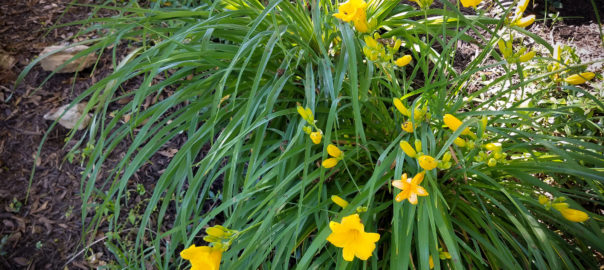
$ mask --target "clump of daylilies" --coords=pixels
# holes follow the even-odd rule
[[[191,264],[191,270],[217,270],[219,269],[222,253],[227,250],[237,236],[239,231],[228,229],[220,225],[214,226],[206,229],[206,235],[203,239],[211,245],[207,246],[200,246],[192,245],[180,253],[181,257],[186,260],[189,260]]]
[[[323,133],[321,129],[320,129],[316,126],[313,113],[311,109],[307,107],[305,108],[299,105],[297,107],[297,111],[306,122],[309,126],[305,126],[303,127],[303,131],[307,134],[308,134],[311,140],[314,144],[318,144],[322,141]]]
[[[555,209],[561,213],[564,218],[570,221],[575,222],[583,222],[588,220],[589,216],[585,212],[578,210],[570,208],[568,203],[565,202],[566,198],[564,197],[558,197],[551,200],[544,195],[540,195],[538,199],[539,203],[543,205],[547,209],[545,210],[550,210],[551,208]]]

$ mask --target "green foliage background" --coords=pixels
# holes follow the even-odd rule
[[[146,9],[133,2],[95,6],[117,11],[116,17],[87,19],[88,31],[102,31],[103,37],[87,41],[92,50],[113,53],[115,71],[88,89],[74,103],[86,100],[94,121],[76,147],[88,145],[82,184],[84,236],[103,227],[108,231],[105,244],[115,257],[114,268],[145,268],[147,262],[162,270],[189,267],[177,254],[191,244],[201,245],[205,226],[217,223],[242,232],[222,258],[222,269],[428,269],[428,256],[434,257],[435,269],[594,269],[604,250],[601,213],[603,181],[602,98],[582,88],[551,83],[529,94],[528,89],[549,80],[553,73],[543,69],[522,73],[522,67],[506,63],[494,48],[500,34],[510,30],[532,39],[552,52],[552,45],[523,28],[507,29],[503,19],[461,14],[458,5],[443,0],[444,8],[421,10],[398,0],[369,1],[368,17],[375,20],[383,39],[395,36],[404,41],[400,52],[413,55],[413,64],[403,69],[381,67],[364,59],[362,34],[332,16],[339,3],[328,1],[285,1],[226,0],[220,1],[173,1],[170,7],[154,2]],[[413,158],[406,157],[397,144],[402,140],[422,140],[423,152],[438,159],[451,148],[459,159],[449,170],[429,170],[422,185],[431,193],[416,206],[392,200],[397,192],[389,183],[405,172],[414,176],[420,169]],[[180,135],[187,139],[160,177],[134,224],[135,236],[124,222],[131,177],[168,141]],[[381,233],[375,254],[367,261],[344,262],[340,250],[327,242],[329,220],[339,221],[363,205],[369,209],[360,215],[367,231]],[[474,160],[480,149],[465,152],[451,144],[465,126],[481,134],[479,143],[502,142],[503,150],[513,158],[492,168]],[[577,119],[577,105],[549,107],[528,106],[555,90],[583,94],[595,114]],[[427,103],[432,117],[411,134],[399,130],[404,118],[392,107],[392,99],[402,96],[409,109]],[[538,194],[566,197],[572,208],[588,212],[591,218],[583,223],[568,222],[557,211],[547,210],[537,202]],[[314,145],[302,131],[304,122],[295,110],[298,103],[311,108],[325,137],[320,145]],[[482,52],[459,73],[452,66],[459,39],[481,45]],[[123,141],[131,141],[126,154],[108,177],[97,177],[113,150]],[[328,143],[338,144],[346,158],[333,169],[320,168]],[[484,84],[474,93],[466,89],[478,79],[477,72],[496,67],[504,68],[507,74]],[[554,133],[567,123],[546,124],[549,119],[573,119],[572,123],[592,127],[593,133],[581,129],[570,134]],[[461,129],[454,133],[443,127],[442,117],[449,112],[465,122]],[[123,90],[120,86],[133,77],[143,77],[140,88]],[[343,210],[329,200],[331,194],[346,198],[351,205]],[[127,97],[132,100],[109,117],[112,102]],[[174,93],[144,109],[145,99],[160,96],[168,90]],[[126,59],[118,59],[120,44],[132,46]],[[438,261],[438,247],[447,250],[453,259]],[[209,193],[214,182],[223,183],[220,194]],[[487,130],[479,130],[482,116],[489,117]],[[209,212],[202,210],[211,201],[219,202]],[[506,101],[504,107],[493,111],[496,101]],[[555,62],[549,55],[542,55],[539,61]],[[580,64],[564,67],[571,70],[585,68]],[[128,113],[131,120],[123,124],[119,120]],[[510,98],[520,90],[522,99]]]

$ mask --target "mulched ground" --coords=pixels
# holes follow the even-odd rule
[[[69,131],[59,126],[49,133],[39,158],[35,160],[35,154],[51,123],[41,117],[52,109],[69,103],[77,95],[111,71],[109,54],[101,56],[97,70],[85,70],[75,78],[73,74],[56,74],[38,90],[40,85],[49,74],[37,66],[27,75],[22,83],[13,89],[14,82],[20,72],[47,46],[69,41],[79,31],[75,26],[48,31],[49,27],[58,24],[87,18],[91,12],[90,8],[68,6],[71,0],[30,0],[24,1],[0,0],[0,64],[8,65],[8,69],[0,68],[0,269],[86,269],[98,266],[103,259],[110,259],[101,246],[94,249],[97,253],[93,256],[83,248],[81,240],[81,222],[79,189],[82,169],[78,162],[70,163],[65,160],[66,149],[64,141]],[[579,1],[563,0],[563,9],[549,8],[549,12],[560,12],[560,16],[572,16],[573,18],[553,26],[538,24],[533,26],[534,30],[547,40],[555,40],[576,46],[580,55],[590,59],[604,58],[604,49],[598,35],[599,31],[590,1],[585,0]],[[169,156],[153,156],[153,161],[134,176],[150,190],[160,171],[169,161]],[[115,161],[119,160],[119,153],[127,150],[127,144],[122,144],[115,150]],[[469,47],[466,55],[461,46],[461,57],[472,57],[475,49]],[[534,11],[538,14],[543,11],[543,1],[538,0]],[[182,142],[176,141],[167,145],[166,149],[177,149]],[[27,198],[29,181],[34,163],[36,167]],[[596,0],[600,8],[600,15],[604,16],[604,2]]]

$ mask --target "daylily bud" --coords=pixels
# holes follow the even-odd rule
[[[322,137],[322,133],[319,131],[317,132],[312,132],[309,136],[313,143],[315,144],[319,144],[321,141]]]
[[[436,168],[437,164],[438,164],[434,158],[428,155],[424,155],[420,157],[419,156],[418,160],[420,167],[424,169],[425,170],[431,170],[435,168]]]
[[[327,148],[327,151],[329,155],[335,158],[339,158],[342,154],[342,151],[336,146],[332,144],[329,144]]]
[[[331,168],[338,164],[338,160],[335,158],[328,158],[322,162],[322,166],[325,168]]]
[[[336,195],[332,195],[331,198],[331,199],[334,203],[338,205],[342,208],[346,208],[347,207],[349,203],[347,201],[340,197]]]
[[[564,79],[564,81],[570,84],[576,85],[585,83],[585,82],[590,80],[594,78],[595,77],[595,73],[589,72],[583,72],[585,73],[575,74],[570,76]]]
[[[405,66],[411,62],[412,58],[412,56],[410,55],[405,55],[405,56],[398,58],[395,62],[396,65],[400,67],[401,67]]]
[[[417,153],[416,152],[410,144],[406,141],[401,141],[400,143],[400,147],[404,152],[407,155],[413,158],[416,157]]]
[[[393,101],[393,103],[397,110],[402,114],[408,117],[410,117],[411,114],[409,110],[403,105],[401,100],[398,98],[394,98]]]

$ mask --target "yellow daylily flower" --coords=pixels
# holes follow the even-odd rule
[[[471,7],[476,8],[478,4],[479,4],[483,1],[481,0],[460,0],[464,8],[465,7]]]
[[[431,170],[437,167],[438,163],[434,158],[428,155],[423,155],[418,158],[419,165],[425,170]]]
[[[516,14],[520,14],[524,13],[524,12],[528,6],[529,2],[529,0],[520,0],[517,6],[516,7]]]
[[[346,22],[352,21],[358,17],[364,15],[367,5],[366,1],[360,0],[350,0],[340,5],[338,9],[338,13],[334,14],[333,16]]]
[[[407,155],[413,158],[415,158],[417,154],[416,152],[410,144],[406,141],[402,140],[400,143],[400,147],[404,152]]]
[[[330,222],[329,226],[332,232],[326,239],[335,246],[343,249],[343,258],[347,261],[352,261],[356,255],[356,257],[362,260],[366,260],[373,255],[372,254],[376,247],[375,243],[380,239],[380,235],[376,233],[366,233],[363,225],[358,214],[354,214],[343,218],[341,223],[333,221]]]
[[[414,129],[413,125],[411,121],[406,121],[405,123],[401,124],[401,126],[402,130],[403,130],[409,133],[413,133]]]
[[[315,144],[319,144],[321,142],[323,134],[319,131],[315,132],[311,132],[311,134],[309,136],[313,143]]]
[[[193,244],[188,248],[180,252],[180,256],[184,259],[190,261],[191,265],[191,270],[219,270],[220,263],[222,254],[222,249],[214,247],[205,246],[201,246],[197,247]]]
[[[594,78],[595,77],[595,73],[591,72],[583,72],[583,73],[571,75],[563,80],[568,83],[573,85],[577,85],[582,84]]]
[[[410,55],[405,55],[399,58],[395,61],[395,64],[400,67],[403,67],[407,65],[411,62],[412,58],[412,56]]]
[[[408,178],[406,173],[401,176],[401,180],[394,180],[391,184],[395,187],[402,190],[395,198],[396,202],[400,202],[406,199],[408,199],[410,203],[416,205],[418,201],[416,196],[429,196],[428,192],[422,187],[418,185],[423,181],[425,175],[425,171],[423,171],[412,178],[412,179]]]
[[[332,195],[331,198],[332,201],[336,204],[342,208],[346,208],[349,204],[347,201],[340,197],[336,195]]]

